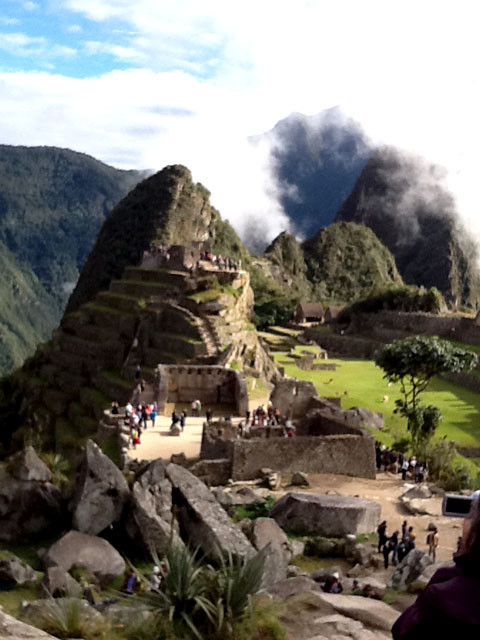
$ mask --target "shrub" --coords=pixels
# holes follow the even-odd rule
[[[457,454],[454,443],[447,440],[445,437],[440,440],[427,444],[417,452],[417,457],[426,461],[430,480],[434,481],[438,486],[448,491],[457,491],[473,487],[477,481],[477,478],[472,477],[470,470],[466,465],[456,462]]]
[[[260,517],[269,517],[269,514],[275,502],[274,496],[267,496],[262,500],[255,501],[251,505],[239,507],[236,508],[236,520],[240,520],[246,518],[253,520]]]
[[[109,632],[111,627],[108,621],[95,611],[86,606],[85,602],[79,598],[70,597],[57,599],[50,598],[46,601],[45,608],[41,611],[36,613],[29,622],[46,632],[63,640],[70,638],[82,638],[86,640],[102,640]]]

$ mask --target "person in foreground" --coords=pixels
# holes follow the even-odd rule
[[[455,566],[440,568],[433,576],[426,588],[418,597],[415,603],[402,614],[393,627],[392,634],[394,640],[410,640],[447,637],[458,637],[464,640],[480,638],[480,500],[475,500],[472,505],[472,510],[469,518],[465,519],[460,554],[454,557]]]

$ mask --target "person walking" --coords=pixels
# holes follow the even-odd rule
[[[387,523],[384,519],[380,524],[377,529],[378,539],[378,552],[379,554],[382,550],[382,549],[387,541],[386,528],[387,530]]]
[[[428,546],[428,555],[435,564],[436,561],[436,552],[439,542],[438,529],[435,527],[427,536],[426,542]]]
[[[187,413],[184,411],[182,411],[180,415],[180,425],[182,432],[183,432],[186,425],[186,421]]]
[[[392,629],[393,640],[424,640],[428,638],[449,638],[458,637],[463,640],[478,639],[480,627],[480,558],[480,505],[478,500],[473,502],[470,516],[464,519],[461,552],[454,557],[454,566],[441,567],[434,575],[426,587],[418,597],[415,603],[405,610],[395,623]]]

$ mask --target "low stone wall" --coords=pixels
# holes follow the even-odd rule
[[[381,343],[365,338],[360,338],[351,335],[329,334],[316,332],[314,329],[307,329],[305,332],[305,337],[314,341],[329,352],[330,356],[337,355],[358,358],[365,358],[372,359],[376,350],[380,349]]]
[[[233,446],[232,477],[234,481],[256,479],[261,468],[268,467],[278,472],[287,473],[302,471],[309,473],[329,473],[369,478],[375,478],[375,453],[374,438],[369,434],[359,436],[351,435],[338,435],[315,437],[305,437],[265,439],[235,440]]]
[[[245,380],[241,372],[214,365],[158,365],[159,395],[158,404],[160,413],[164,412],[166,402],[181,403],[189,403],[197,399],[202,402],[203,407],[210,405],[231,405],[234,412],[238,415],[244,416],[248,407],[248,394]]]

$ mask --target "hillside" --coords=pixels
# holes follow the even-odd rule
[[[418,158],[403,156],[396,149],[386,148],[376,152],[365,167],[352,192],[339,210],[336,220],[360,223],[370,227],[395,257],[399,271],[406,283],[438,288],[450,304],[475,306],[480,297],[480,281],[477,265],[477,253],[476,248],[459,226],[452,196],[442,186],[442,175],[438,167],[430,166]]]
[[[0,374],[20,364],[38,340],[45,340],[59,320],[69,296],[101,225],[110,210],[131,188],[141,177],[141,172],[116,170],[86,155],[67,150],[50,147],[28,147],[0,145],[0,259],[8,268],[9,277],[23,297],[28,300],[28,321],[23,315],[26,305],[9,305],[8,292],[4,285],[0,291],[0,308],[11,307],[0,317],[0,327],[3,337],[0,347]]]
[[[371,153],[369,145],[363,132],[358,124],[344,116],[339,108],[335,107],[311,116],[294,113],[277,123],[271,132],[266,134],[271,140],[273,145],[272,158],[272,170],[282,206],[293,223],[295,231],[306,237],[317,232],[320,227],[327,226],[333,221],[338,210],[353,188]]]
[[[320,230],[315,236],[303,243],[303,247],[307,269],[307,277],[313,287],[313,298],[338,303],[346,303],[363,298],[375,291],[379,291],[402,284],[393,256],[368,227],[352,223],[337,223]]]
[[[261,345],[251,319],[254,305],[249,273],[239,263],[247,253],[233,231],[210,204],[208,191],[201,184],[195,184],[187,168],[176,165],[166,168],[139,184],[114,209],[104,223],[64,315],[50,342],[40,347],[32,358],[0,385],[0,439],[7,448],[14,448],[27,439],[49,449],[56,448],[73,455],[88,437],[111,432],[111,428],[102,423],[103,411],[114,399],[124,404],[131,399],[136,383],[134,374],[139,365],[147,385],[146,395],[154,399],[158,382],[155,371],[158,364],[227,365],[264,380],[273,379],[279,374]],[[207,261],[201,264],[201,251],[217,247],[236,261],[235,268],[218,267]],[[170,244],[167,258],[157,247]]]

